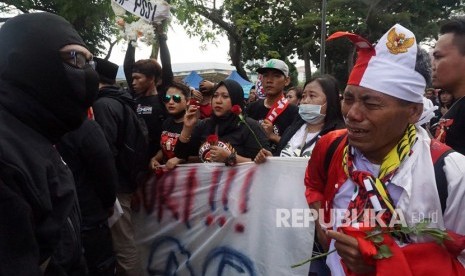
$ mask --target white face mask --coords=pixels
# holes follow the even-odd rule
[[[321,123],[324,119],[325,118],[325,114],[321,114],[321,110],[324,105],[305,104],[301,104],[300,106],[299,104],[299,113],[302,119],[308,123],[313,124]]]

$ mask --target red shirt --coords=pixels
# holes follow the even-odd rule
[[[200,111],[200,119],[210,118],[209,117],[211,116],[212,112],[212,108],[210,103],[209,103],[205,105],[200,105],[199,109]]]

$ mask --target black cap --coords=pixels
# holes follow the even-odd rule
[[[118,65],[107,60],[95,57],[94,56],[94,60],[96,63],[96,70],[99,74],[100,82],[108,84],[113,84],[116,82],[116,78],[119,66]]]

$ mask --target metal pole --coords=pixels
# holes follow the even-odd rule
[[[322,17],[321,28],[321,39],[320,58],[320,73],[323,74],[325,73],[325,53],[326,33],[326,14],[327,0],[322,0],[322,12],[321,19]]]

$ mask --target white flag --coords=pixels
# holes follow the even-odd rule
[[[166,19],[170,19],[170,7],[168,3],[162,0],[113,0],[113,2],[117,4],[123,8],[127,11],[147,21],[152,22],[160,22]]]

